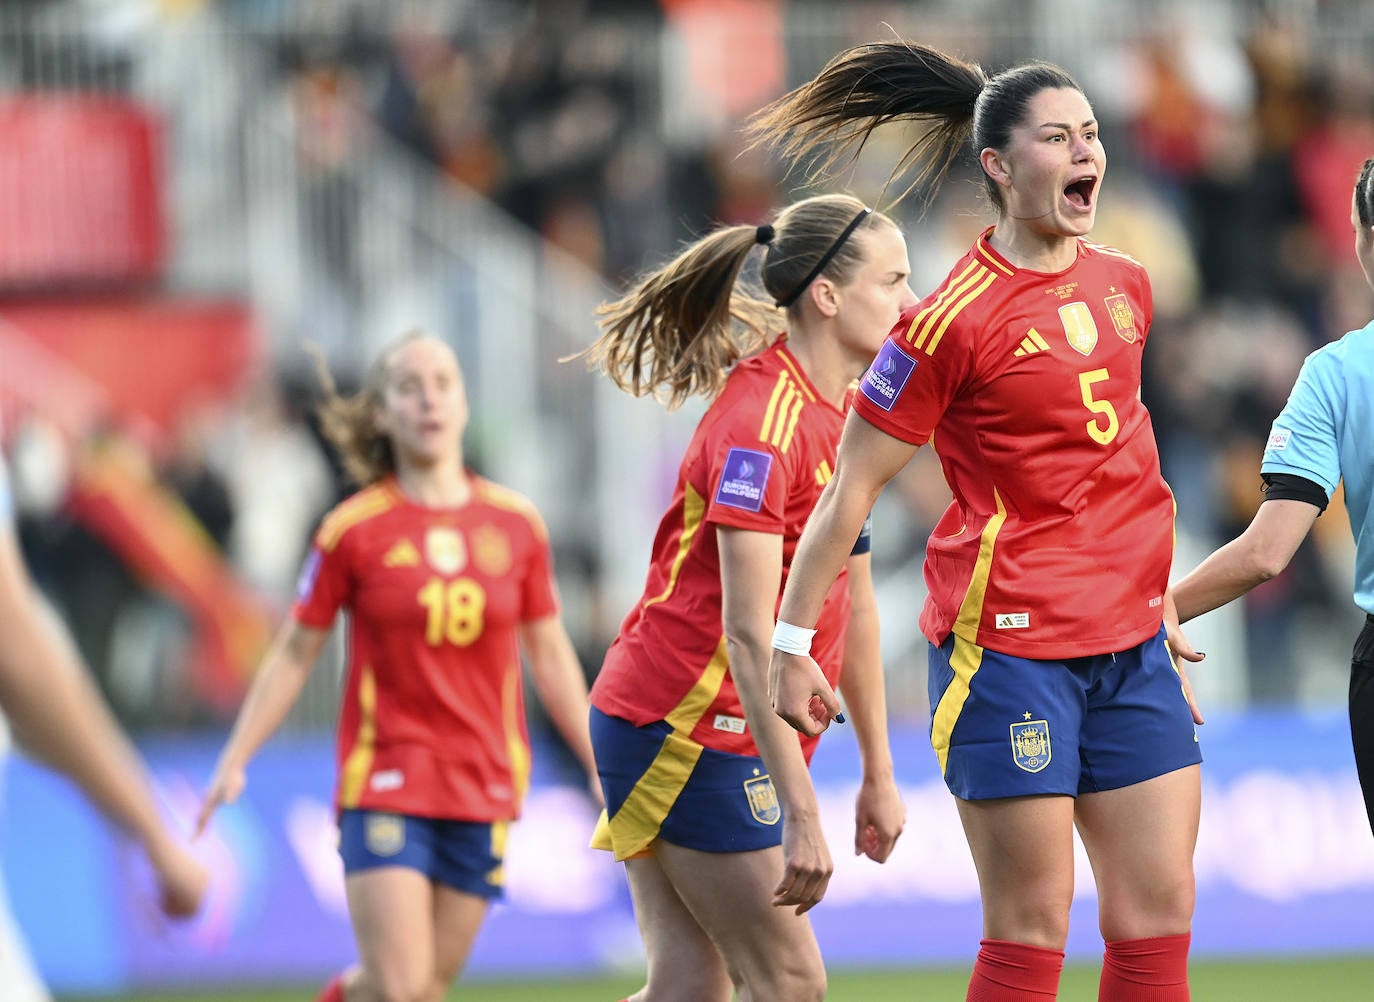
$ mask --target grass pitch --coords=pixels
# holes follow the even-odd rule
[[[1368,1002],[1374,998],[1374,956],[1271,960],[1203,961],[1191,963],[1192,996],[1198,1002]],[[831,971],[829,1002],[958,1002],[964,998],[968,975],[966,970],[916,969],[900,971]],[[617,1002],[643,983],[633,975],[589,980],[510,982],[464,981],[449,995],[449,999],[477,1002]],[[104,1002],[312,1002],[318,986],[197,993],[186,991],[100,999]],[[1065,969],[1059,996],[1060,1002],[1095,1002],[1098,969],[1071,965]],[[94,997],[68,997],[61,1002],[95,1002]]]

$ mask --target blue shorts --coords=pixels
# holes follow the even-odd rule
[[[638,727],[628,721],[608,715],[593,707],[590,712],[591,736],[606,806],[591,843],[594,848],[611,850],[619,861],[643,854],[659,837],[674,845],[707,852],[742,852],[781,845],[782,814],[775,790],[761,758],[708,749],[675,731],[665,720]]]
[[[377,811],[346,809],[340,813],[340,851],[346,875],[382,866],[401,866],[416,870],[435,882],[486,899],[500,898],[503,893],[503,862],[508,822],[473,822],[437,819]]]
[[[976,800],[1043,794],[1073,795],[1123,788],[1201,762],[1201,752],[1188,704],[1161,630],[1155,637],[1125,652],[1057,661],[1026,659],[981,648],[952,634],[941,645],[930,645],[928,685],[932,712],[931,740],[949,790],[961,799]]]

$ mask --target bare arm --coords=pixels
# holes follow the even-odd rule
[[[777,619],[804,628],[813,627],[828,594],[882,488],[915,454],[917,447],[885,433],[852,412],[847,419],[838,452],[835,477],[828,483],[807,523],[792,562]],[[773,707],[784,720],[802,732],[815,735],[825,729],[839,708],[838,701],[812,658],[773,651],[769,677],[769,690]],[[818,719],[811,710],[813,696],[821,699],[827,713]]]
[[[581,665],[560,616],[555,614],[520,625],[520,641],[530,665],[532,680],[544,709],[588,775],[589,788],[599,797],[599,786],[588,726],[588,689]]]
[[[1252,522],[1240,536],[1216,550],[1171,589],[1180,624],[1230,602],[1283,571],[1321,513],[1319,508],[1304,501],[1283,499],[1262,502]]]
[[[881,657],[877,602],[872,579],[870,553],[849,557],[848,576],[851,605],[840,685],[862,759],[862,781],[856,804],[855,854],[863,853],[878,862],[886,861],[905,825],[905,812],[895,780],[888,733],[884,677]]]
[[[296,701],[328,637],[328,631],[304,626],[289,617],[278,632],[256,674],[204,797],[197,819],[196,834],[203,832],[215,810],[222,804],[234,802],[241,793],[246,781],[245,770],[250,759],[280,725]]]
[[[0,527],[0,705],[12,720],[18,740],[42,760],[71,778],[103,814],[139,841],[158,876],[163,910],[171,915],[190,915],[198,909],[207,884],[207,873],[170,831],[161,814],[144,764],[100,698],[85,669],[45,617],[20,557],[17,544],[9,527]]]
[[[1195,723],[1202,724],[1203,718],[1182,662],[1200,662],[1206,656],[1195,650],[1181,629],[1180,624],[1232,601],[1284,570],[1321,511],[1317,506],[1304,501],[1277,499],[1263,502],[1251,523],[1240,536],[1218,549],[1166,593],[1164,615],[1167,642],[1176,659],[1176,663]]]
[[[722,620],[732,676],[745,714],[746,725],[765,763],[783,811],[783,844],[785,871],[772,899],[775,905],[795,905],[798,915],[813,906],[822,898],[834,867],[820,826],[819,809],[797,735],[774,714],[768,699],[767,676],[774,610],[782,575],[782,536],[722,527],[717,530],[722,580]]]

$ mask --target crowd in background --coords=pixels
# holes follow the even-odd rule
[[[1155,318],[1146,359],[1144,397],[1154,419],[1166,476],[1177,497],[1179,528],[1211,548],[1247,525],[1260,500],[1259,460],[1270,425],[1308,351],[1366,323],[1374,308],[1351,253],[1348,192],[1361,161],[1374,153],[1374,66],[1328,44],[1305,4],[1216,4],[1152,18],[1148,32],[1096,42],[1087,27],[1050,32],[1061,48],[1040,54],[1032,41],[993,31],[987,1],[959,14],[943,3],[850,4],[842,15],[798,3],[663,2],[659,4],[551,3],[471,5],[466,16],[445,19],[422,5],[380,24],[363,4],[314,5],[271,40],[276,89],[291,106],[311,195],[302,205],[312,228],[326,234],[320,263],[350,311],[359,271],[347,167],[370,142],[396,142],[457,191],[477,193],[614,286],[717,221],[758,223],[799,187],[739,130],[747,110],[814,71],[829,53],[896,28],[994,68],[1038,54],[1067,66],[1097,100],[1110,174],[1094,238],[1140,257],[1154,281]],[[313,521],[347,489],[309,420],[310,382],[299,369],[256,385],[233,413],[200,414],[154,457],[157,477],[180,497],[239,572],[273,604],[285,603]],[[12,437],[26,551],[121,714],[138,726],[191,726],[216,720],[178,685],[177,609],[151,592],[43,492],[57,451],[34,426]],[[1346,612],[1350,553],[1344,519],[1335,503],[1289,569],[1245,599],[1247,695],[1260,704],[1303,698],[1304,638]],[[948,499],[932,456],[925,454],[895,483],[878,512],[874,554],[878,576],[892,581],[897,603],[917,600],[899,588],[918,581],[923,541]],[[917,295],[926,293],[987,220],[968,164],[933,206],[910,197],[893,209],[909,236]],[[721,87],[702,79],[702,17],[728,25],[756,18],[799,26]],[[886,188],[882,170],[905,140],[880,136],[877,151],[829,183],[887,207],[903,185]],[[568,618],[588,671],[593,673],[624,609]],[[564,590],[596,588],[596,557],[577,540],[555,540]],[[923,657],[895,680],[893,711],[917,717],[924,711]],[[290,5],[239,0],[236,14],[257,32]],[[1045,18],[1084,16],[1084,5],[1067,1],[1034,5]]]

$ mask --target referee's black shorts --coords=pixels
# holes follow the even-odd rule
[[[1367,615],[1365,625],[1357,638],[1353,649],[1349,693],[1349,706],[1352,740],[1358,775],[1372,831],[1374,831],[1374,615]]]

